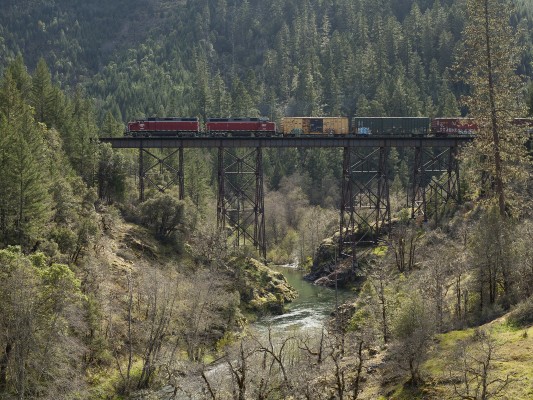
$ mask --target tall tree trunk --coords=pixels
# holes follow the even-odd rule
[[[7,369],[10,358],[12,347],[11,343],[7,343],[5,346],[4,353],[0,359],[0,393],[2,392],[6,389],[7,383]]]
[[[484,27],[485,31],[485,43],[488,86],[491,122],[491,128],[493,140],[493,150],[495,173],[495,183],[498,199],[499,212],[502,217],[505,216],[505,195],[503,186],[502,169],[502,163],[500,151],[500,138],[498,126],[498,121],[495,98],[495,91],[493,71],[492,50],[488,4],[489,0],[484,0],[485,14],[485,23]]]

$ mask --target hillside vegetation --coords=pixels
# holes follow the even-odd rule
[[[159,0],[5,0],[0,17],[0,393],[2,399],[206,398],[211,399],[458,399],[531,398],[533,386],[530,364],[533,284],[531,158],[525,146],[530,134],[511,120],[533,114],[533,4],[527,0],[206,0],[175,1]],[[185,149],[185,198],[181,200],[172,184],[163,191],[147,183],[144,202],[138,201],[139,150],[115,150],[97,139],[122,135],[127,120],[155,116],[238,117],[266,116],[277,121],[284,115],[379,116],[465,116],[474,117],[479,128],[475,142],[461,153],[461,204],[449,204],[438,220],[410,219],[405,200],[412,185],[413,150],[392,148],[388,162],[392,225],[387,235],[361,252],[356,268],[336,247],[343,160],[342,149],[270,149],[264,151],[266,257],[274,263],[295,263],[329,286],[345,282],[354,293],[352,300],[334,310],[331,321],[318,331],[253,331],[248,323],[267,313],[280,313],[296,295],[283,277],[258,261],[253,247],[234,248],[216,222],[217,155],[212,151]],[[172,168],[151,170],[146,180],[165,188],[179,168],[179,157],[164,149],[153,149]]]

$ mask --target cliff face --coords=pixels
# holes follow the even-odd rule
[[[352,266],[351,258],[342,258],[335,254],[338,250],[337,241],[337,236],[323,240],[318,249],[310,272],[303,278],[318,285],[329,287],[345,287],[357,281],[358,276],[357,272]]]
[[[317,280],[330,274],[335,270],[336,256],[336,242],[335,238],[326,238],[320,245],[316,253],[310,272],[303,278],[312,282],[316,282]]]

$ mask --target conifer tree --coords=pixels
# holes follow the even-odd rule
[[[31,89],[32,85],[32,79],[28,72],[22,56],[19,54],[14,61],[9,64],[8,68],[7,68],[11,76],[11,78],[15,80],[17,88],[21,95],[23,99],[27,99],[30,94]]]
[[[31,103],[35,110],[35,117],[38,122],[43,122],[49,127],[53,124],[54,114],[54,108],[56,104],[55,97],[56,94],[51,79],[51,75],[44,59],[42,57],[38,63],[33,77],[30,95]]]
[[[471,116],[475,118],[479,128],[478,134],[470,155],[479,160],[481,168],[490,178],[481,190],[487,191],[490,199],[496,199],[500,215],[507,215],[508,208],[518,193],[511,187],[525,178],[524,162],[526,162],[525,135],[523,129],[512,124],[513,119],[524,115],[524,103],[520,97],[522,83],[515,72],[519,59],[519,49],[516,43],[516,37],[510,25],[511,5],[510,0],[467,0],[468,19],[464,32],[465,53],[463,60],[465,82],[469,85],[471,93],[466,102]]]
[[[533,81],[531,84],[530,82],[528,93],[528,102],[527,100],[528,106],[528,113],[529,115],[533,115]]]
[[[207,59],[205,53],[200,49],[195,49],[193,58],[194,72],[194,79],[196,83],[193,96],[196,107],[196,112],[200,115],[203,120],[205,120],[210,116],[213,100],[210,88],[210,73]]]
[[[93,185],[96,175],[98,150],[96,142],[97,132],[95,112],[93,104],[85,98],[82,90],[78,88],[72,101],[68,108],[69,118],[68,125],[63,133],[64,146],[73,167],[89,186]]]
[[[0,193],[0,230],[1,240],[5,243],[29,244],[29,240],[35,238],[41,234],[48,216],[47,210],[49,206],[50,199],[47,190],[47,180],[42,166],[44,161],[43,140],[46,131],[42,125],[36,125],[32,115],[32,110],[23,100],[15,82],[8,70],[4,77],[0,92],[0,167],[4,173]]]
[[[227,90],[226,86],[223,79],[219,73],[217,73],[214,78],[212,83],[213,101],[213,107],[212,111],[214,116],[221,116],[221,117],[230,115],[230,111],[232,106],[231,101],[231,97]]]

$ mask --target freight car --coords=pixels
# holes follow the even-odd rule
[[[429,132],[430,120],[428,117],[354,117],[352,120],[352,125],[351,130],[352,134],[363,136],[370,135],[379,135],[416,136],[427,136]]]
[[[523,127],[525,130],[530,136],[533,135],[533,119],[531,118],[516,118],[513,120],[513,124],[517,126]]]
[[[282,128],[282,134],[286,136],[313,135],[345,135],[349,134],[349,119],[346,117],[284,117],[281,122]]]
[[[205,133],[209,136],[251,136],[264,136],[268,137],[276,134],[276,123],[264,118],[209,118],[206,123]]]
[[[471,135],[477,133],[478,127],[474,120],[470,118],[433,118],[431,121],[431,134],[437,136]]]
[[[198,118],[188,118],[166,117],[164,118],[148,118],[144,120],[138,120],[127,123],[127,127],[126,134],[136,137],[141,136],[147,137],[152,136],[195,136],[199,134],[200,130],[200,126]]]

